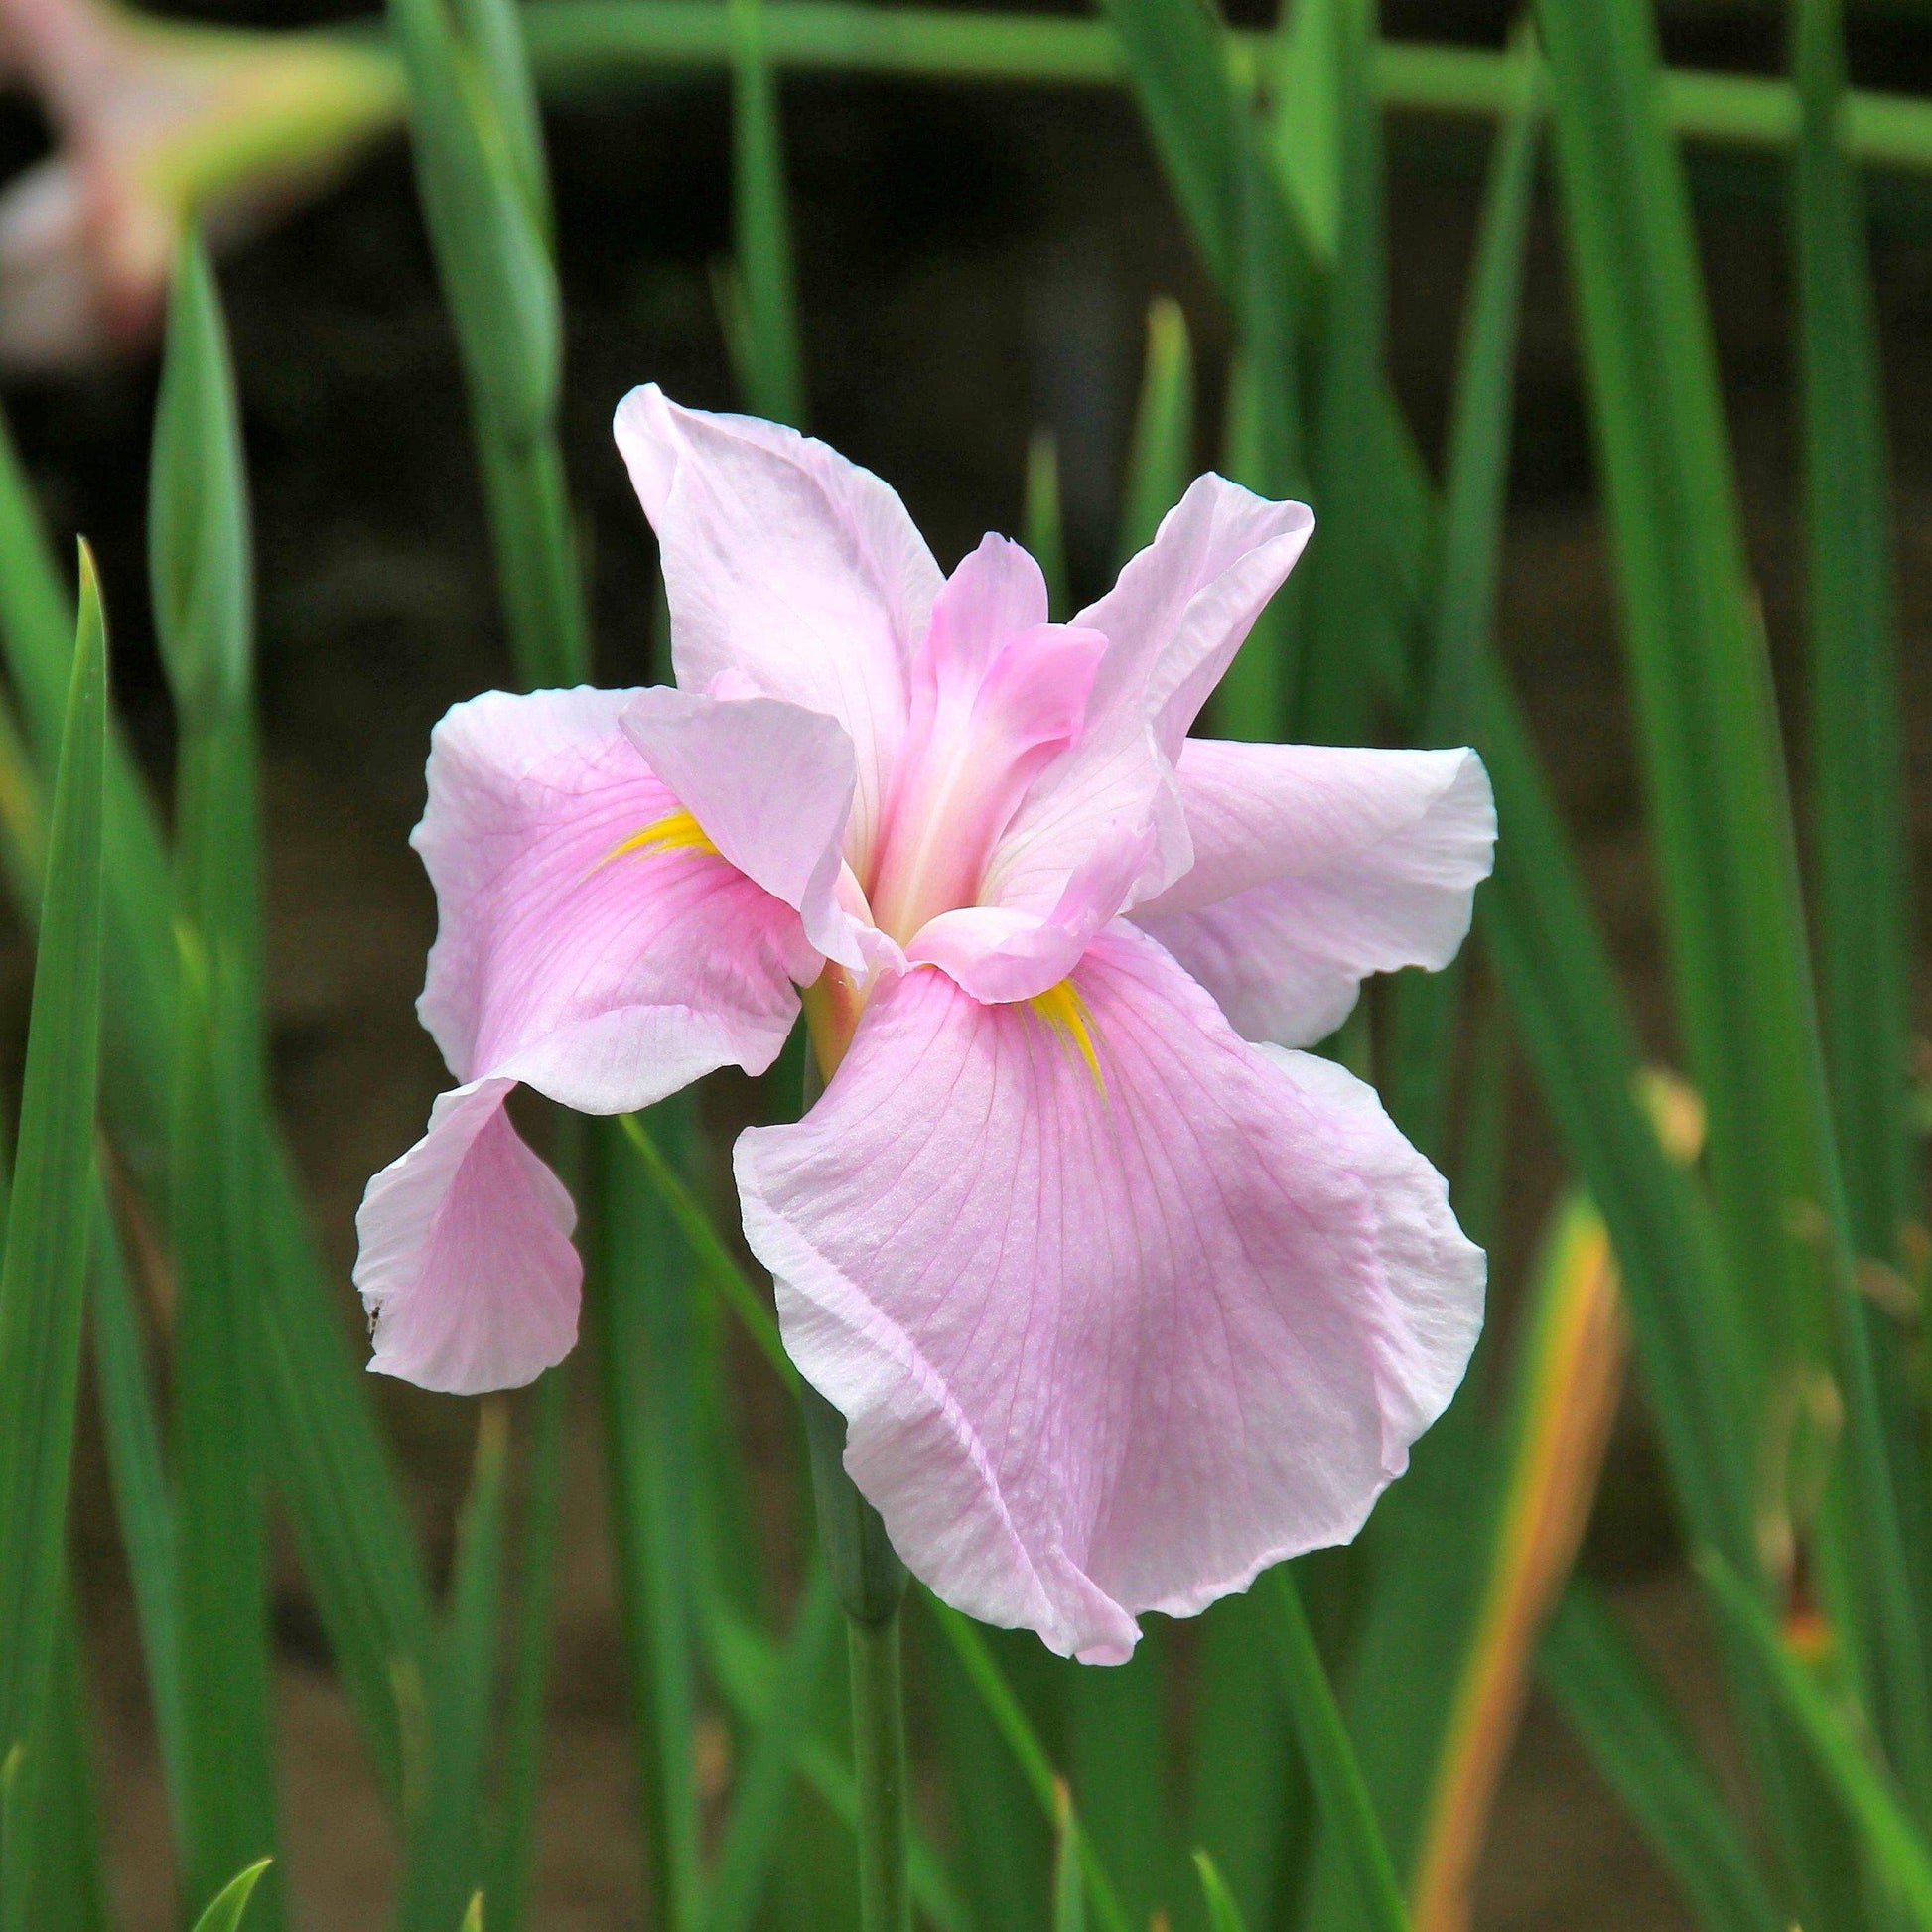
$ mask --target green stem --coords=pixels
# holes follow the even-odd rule
[[[802,1382],[798,1391],[806,1432],[822,1551],[848,1620],[854,1753],[859,1805],[858,1828],[862,1932],[910,1932],[905,1766],[899,1627],[906,1573],[888,1540],[882,1520],[843,1468],[844,1418],[817,1390]]]
[[[884,1621],[873,1623],[847,1618],[855,1764],[859,1800],[858,1835],[862,1932],[909,1932],[911,1922],[907,1857],[906,1773],[901,1675],[900,1617],[897,1607]]]

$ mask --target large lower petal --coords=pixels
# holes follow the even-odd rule
[[[1300,503],[1268,501],[1215,475],[1200,477],[1163,521],[1153,543],[1128,563],[1114,589],[1073,621],[1107,637],[1078,739],[1041,772],[1008,828],[988,873],[982,898],[987,903],[1043,912],[1054,902],[1101,833],[1149,833],[1147,862],[1134,895],[1156,894],[1187,868],[1192,850],[1173,771],[1186,732],[1260,613],[1298,560],[1313,526],[1311,513]]]
[[[1321,1039],[1345,1019],[1367,974],[1414,966],[1438,970],[1454,956],[1469,928],[1474,889],[1491,869],[1496,817],[1487,775],[1473,751],[1377,751],[1189,740],[1180,753],[1177,779],[1195,856],[1190,870],[1159,897],[1134,908],[1134,921],[1153,933],[1210,990],[1245,1036],[1300,1046]]]
[[[576,1340],[582,1270],[570,1238],[576,1216],[568,1193],[547,1167],[522,1143],[503,1109],[513,1081],[487,1078],[439,1097],[425,1138],[370,1181],[356,1219],[360,1248],[353,1278],[371,1321],[372,1367],[432,1389],[465,1395],[523,1385],[564,1357]]]
[[[786,1344],[804,1372],[848,1417],[847,1465],[911,1569],[946,1599],[991,1622],[1035,1628],[1058,1652],[1115,1662],[1132,1651],[1140,1611],[1191,1614],[1296,1552],[1348,1539],[1458,1382],[1480,1321],[1483,1258],[1456,1230],[1442,1180],[1394,1130],[1371,1091],[1327,1063],[1247,1046],[1159,945],[1118,924],[1098,940],[1066,986],[1037,1002],[982,1007],[941,974],[915,971],[876,994],[834,1081],[804,1122],[746,1133],[736,1159],[748,1241],[776,1278]]]
[[[688,689],[707,689],[721,672],[738,669],[762,692],[838,718],[854,741],[858,769],[852,852],[856,865],[871,848],[905,720],[907,664],[923,635],[943,576],[897,494],[882,481],[816,441],[767,421],[682,409],[649,385],[629,392],[618,409],[615,433],[641,503],[659,538],[671,614],[678,684]]]
[[[620,718],[636,694],[580,689],[514,697],[494,692],[454,709],[436,729],[429,768],[429,807],[413,838],[438,894],[440,924],[419,1011],[460,1081],[494,1073],[527,1081],[568,1106],[601,1114],[644,1106],[724,1063],[759,1072],[776,1056],[798,1012],[793,981],[809,982],[819,966],[795,912],[725,860],[624,734]]]

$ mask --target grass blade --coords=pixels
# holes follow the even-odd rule
[[[1025,546],[1038,563],[1047,586],[1049,610],[1062,620],[1072,612],[1055,440],[1050,431],[1036,429],[1029,440],[1024,490],[1023,527]]]
[[[1533,205],[1540,124],[1534,54],[1526,45],[1518,51],[1524,83],[1517,107],[1499,129],[1491,159],[1468,303],[1463,320],[1450,419],[1445,499],[1418,744],[1449,748],[1471,742],[1475,734],[1480,662],[1490,643],[1506,504],[1522,274]],[[1383,1090],[1392,1115],[1415,1144],[1434,1159],[1443,1149],[1449,1105],[1454,1023],[1466,969],[1458,961],[1438,974],[1408,973],[1392,989]]]
[[[175,1502],[165,1465],[145,1343],[117,1231],[96,1189],[91,1253],[93,1357],[109,1477],[129,1575],[166,1788],[178,1834],[185,1827],[186,1780],[181,1681],[180,1592]]]
[[[252,592],[245,485],[227,345],[205,253],[192,238],[182,249],[173,284],[151,479],[150,561],[156,622],[179,721],[177,889],[182,965],[178,986],[173,1246],[178,1292],[174,1338],[173,1408],[179,1508],[185,1888],[190,1899],[210,1896],[231,1873],[273,1851],[274,1819],[261,1435],[254,1130],[263,1106],[258,817],[252,709]],[[268,1876],[260,1910],[265,1924],[279,1917],[274,1875]]]
[[[529,1437],[520,1537],[514,1568],[519,1587],[516,1627],[501,1746],[501,1793],[485,1887],[493,1932],[518,1932],[526,1910],[530,1854],[543,1754],[543,1735],[554,1629],[558,1538],[569,1391],[568,1375],[560,1368],[541,1377],[528,1403]]]
[[[711,1217],[662,1153],[640,1116],[624,1115],[619,1124],[646,1178],[675,1223],[705,1279],[743,1327],[788,1390],[796,1392],[797,1372],[784,1350],[774,1314],[739,1267]]]
[[[1147,320],[1147,345],[1142,383],[1122,496],[1115,560],[1122,564],[1152,541],[1163,516],[1178,499],[1193,476],[1195,383],[1192,349],[1184,312],[1173,298],[1162,296],[1150,305]]]
[[[445,1932],[477,1892],[483,1858],[481,1818],[486,1786],[501,1610],[505,1500],[508,1454],[508,1410],[498,1398],[481,1405],[471,1482],[460,1517],[447,1626],[440,1634],[428,1710],[426,1792],[414,1821],[394,1920],[399,1932]]]
[[[1052,1932],[1087,1932],[1086,1895],[1079,1855],[1080,1835],[1070,1794],[1063,1781],[1055,1787],[1056,1814],[1053,1873]]]
[[[802,428],[806,416],[776,82],[766,49],[764,0],[724,0],[731,50],[736,289],[742,306],[744,350],[738,372],[752,413]]]
[[[1818,1768],[1856,1826],[1872,1863],[1910,1922],[1925,1932],[1932,1927],[1932,1857],[1901,1802],[1846,1724],[1844,1713],[1811,1670],[1792,1652],[1758,1599],[1719,1556],[1706,1551],[1698,1565],[1707,1587],[1728,1624],[1763,1672],[1811,1751]]]
[[[693,1444],[692,1333],[688,1252],[676,1218],[635,1184],[635,1150],[651,1141],[594,1128],[591,1137],[597,1169],[597,1332],[620,1603],[634,1702],[644,1845],[656,1910],[670,1932],[685,1932],[699,1921],[703,1891],[697,1795],[690,1743],[696,1711],[693,1581],[697,1573],[690,1512]],[[673,1099],[651,1111],[651,1126],[677,1144],[688,1133],[689,1101]]]
[[[837,1599],[826,1572],[816,1570],[800,1602],[790,1637],[777,1661],[770,1696],[751,1741],[709,1885],[702,1924],[705,1932],[747,1932],[756,1915],[776,1843],[798,1750],[815,1712],[817,1690],[831,1656],[840,1622]]]
[[[1858,183],[1839,141],[1846,89],[1840,11],[1834,0],[1795,0],[1793,19],[1801,118],[1796,195],[1805,455],[1820,1003],[1839,1130],[1852,1238],[1859,1254],[1892,1261],[1911,1203],[1905,1053],[1909,1028],[1905,827],[1883,422],[1871,286]]]
[[[197,1922],[194,1932],[238,1932],[256,1886],[269,1867],[269,1860],[263,1859],[236,1874],[211,1901]]]
[[[13,1763],[31,1742],[55,1654],[66,1585],[63,1550],[77,1388],[98,1063],[101,933],[101,805],[106,717],[104,621],[91,558],[83,549],[81,610],[49,840],[49,861],[22,1093],[19,1151],[0,1272],[0,1760]],[[9,1910],[25,1903],[19,1883],[0,1871]]]
[[[976,1626],[968,1618],[935,1598],[924,1599],[1024,1777],[1045,1819],[1057,1826],[1061,1815],[1057,1795],[1062,1783],[1024,1710],[1005,1679]],[[1074,1820],[1066,1828],[1079,1839],[1079,1856],[1090,1904],[1099,1923],[1110,1932],[1125,1932],[1129,1923],[1109,1876]]]
[[[1164,1631],[1156,1625],[1145,1630],[1132,1660],[1118,1667],[1077,1669],[1067,1684],[1068,1761],[1080,1824],[1097,1857],[1119,1888],[1123,1909],[1133,1925],[1145,1924],[1159,1904],[1171,1863],[1164,1784],[1169,1755],[1166,1699],[1168,1657]]]
[[[1781,1381],[1832,1358],[1845,1388],[1848,1428],[1843,1509],[1827,1517],[1818,1568],[1861,1668],[1871,1673],[1884,1738],[1922,1816],[1932,1817],[1932,1689],[1893,1470],[1886,1457],[1863,1310],[1849,1307],[1840,1177],[1818,1040],[1784,768],[1764,638],[1745,577],[1739,519],[1682,171],[1656,104],[1660,65],[1649,15],[1631,0],[1540,0],[1560,167],[1619,580],[1679,1008],[1693,1071],[1711,1118],[1709,1173],[1737,1283],[1748,1283],[1757,1371]]]
[[[466,374],[496,557],[499,589],[521,681],[528,688],[579,681],[590,661],[583,602],[555,423],[562,353],[560,302],[550,250],[548,206],[522,45],[521,14],[508,0],[470,0],[448,9],[442,0],[390,0],[389,17],[408,81],[419,191]]]
[[[306,1574],[377,1772],[394,1803],[401,1803],[401,1753],[394,1685],[420,1679],[429,1606],[406,1513],[339,1319],[340,1287],[319,1265],[281,1136],[266,1122],[255,1136],[260,1162],[257,1188],[263,1235],[266,1401],[275,1423],[267,1442],[271,1466],[289,1508]],[[156,1213],[165,1208],[171,1132],[176,945],[169,862],[154,811],[124,743],[110,722],[103,800],[104,934],[102,1094],[117,1148]],[[71,673],[73,632],[66,597],[9,442],[0,435],[0,641],[46,767],[58,755],[64,693]],[[30,921],[41,912],[38,866],[21,898]],[[10,855],[35,856],[10,838]]]
[[[1307,1823],[1306,1786],[1298,1783],[1300,1769],[1269,1641],[1267,1604],[1251,1590],[1211,1606],[1200,1624],[1187,1753],[1189,1775],[1184,1830],[1187,1843],[1210,1854],[1245,1915],[1258,1924],[1275,1917],[1292,1849]]]
[[[1574,1193],[1562,1202],[1534,1272],[1527,1331],[1521,1345],[1508,1456],[1483,1598],[1460,1666],[1410,1888],[1418,1932],[1467,1932],[1477,1862],[1486,1841],[1493,1802],[1524,1706],[1537,1638],[1567,1578],[1587,1525],[1622,1388],[1628,1337],[1606,1231],[1588,1200]]]
[[[1233,1896],[1209,1855],[1204,1850],[1196,1850],[1193,1857],[1205,1903],[1209,1932],[1246,1932],[1245,1923]]]
[[[5,1845],[0,1861],[6,1871],[6,1909],[15,1922],[36,1932],[105,1932],[105,1905],[88,1745],[88,1713],[74,1609],[64,1582],[64,1601],[59,1613],[50,1679],[30,1741],[17,1759],[6,1793]],[[16,1905],[15,1887],[26,1903]]]
[[[1786,1920],[1777,1910],[1740,1832],[1725,1809],[1661,1694],[1604,1611],[1581,1586],[1573,1582],[1545,1634],[1538,1666],[1574,1733],[1675,1879],[1704,1932],[1786,1932]]]
[[[1276,1612],[1271,1628],[1297,1734],[1325,1828],[1341,1842],[1356,1881],[1361,1924],[1378,1932],[1408,1932],[1408,1914],[1389,1855],[1295,1582],[1287,1566],[1276,1566],[1265,1586]]]

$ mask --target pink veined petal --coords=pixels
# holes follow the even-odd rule
[[[1342,1023],[1368,974],[1413,966],[1439,970],[1454,956],[1468,930],[1474,890],[1491,869],[1496,826],[1493,800],[1483,764],[1472,751],[1377,751],[1189,740],[1178,760],[1180,793],[1195,854],[1193,867],[1161,896],[1132,909],[1133,920],[1160,939],[1216,998],[1242,1035],[1291,1046],[1312,1045]]]
[[[353,1278],[371,1321],[374,1352],[370,1367],[432,1389],[465,1395],[523,1385],[563,1358],[576,1340],[582,1270],[570,1238],[577,1215],[557,1176],[521,1142],[503,1108],[514,1081],[486,1078],[442,1095],[435,1105],[427,1136],[370,1181],[356,1219],[360,1248]]]
[[[680,686],[704,690],[721,671],[737,668],[766,694],[839,719],[855,745],[857,785],[847,855],[862,872],[879,824],[905,724],[907,666],[925,631],[943,576],[895,491],[821,443],[769,422],[681,409],[648,384],[627,394],[616,413],[616,437],[644,509],[658,536],[673,621],[673,652]]]
[[[1120,923],[1097,939],[1064,991],[1038,1004],[981,1005],[940,974],[914,971],[876,994],[834,1081],[804,1122],[744,1134],[735,1158],[749,1243],[775,1276],[786,1344],[801,1369],[848,1417],[846,1463],[911,1569],[945,1599],[990,1622],[1035,1628],[1052,1649],[1098,1663],[1125,1659],[1143,1610],[1191,1615],[1286,1556],[1350,1538],[1459,1381],[1480,1322],[1484,1261],[1454,1225],[1442,1179],[1398,1135],[1370,1091],[1328,1064],[1248,1046],[1159,945]]]
[[[1042,913],[996,905],[969,906],[943,913],[923,925],[906,948],[907,961],[938,966],[972,996],[987,1003],[1030,999],[1049,990],[1073,970],[1095,935],[1110,922],[1144,869],[1153,834],[1146,826],[1107,825],[1099,828],[1087,857],[1071,872],[1057,901]]]
[[[820,952],[856,969],[862,963],[852,918],[835,904],[844,836],[854,796],[855,766],[851,740],[836,719],[781,701],[762,697],[723,698],[661,686],[635,692],[621,715],[622,728],[651,769],[690,812],[726,860],[772,896],[798,910],[806,938]]]
[[[1268,501],[1217,476],[1201,476],[1163,521],[1153,543],[1128,563],[1114,589],[1073,621],[1108,637],[1079,738],[1041,773],[1011,823],[988,872],[982,899],[989,903],[1041,911],[1053,903],[1104,824],[1148,825],[1154,834],[1134,897],[1155,894],[1187,869],[1192,850],[1172,771],[1187,730],[1261,612],[1297,561],[1313,526],[1312,514],[1300,503]]]
[[[880,926],[903,940],[912,936],[932,913],[973,903],[995,845],[1037,771],[1078,733],[1105,639],[1097,633],[1046,622],[1046,588],[1037,564],[1017,544],[991,534],[959,566],[934,603],[930,631],[912,664],[909,723],[870,890]]]
[[[799,1010],[793,981],[809,983],[820,966],[794,911],[713,851],[677,835],[681,801],[651,772],[620,722],[634,693],[582,690],[515,696],[492,693],[454,708],[433,735],[426,816],[412,836],[436,888],[441,922],[419,1011],[459,1081],[495,1073],[527,1081],[563,1104],[595,1114],[645,1106],[724,1063],[759,1073],[775,1058]]]

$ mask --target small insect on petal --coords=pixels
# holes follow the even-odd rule
[[[1076,1050],[1087,1066],[1097,1092],[1105,1095],[1105,1083],[1091,1030],[1091,1014],[1071,978],[1066,978],[1025,1002],[1043,1021],[1051,1033]]]

